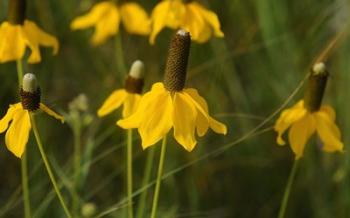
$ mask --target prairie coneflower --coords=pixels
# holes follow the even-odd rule
[[[33,74],[26,74],[23,78],[23,87],[20,92],[21,99],[21,103],[17,103],[9,106],[9,108],[6,114],[0,121],[0,133],[6,131],[5,141],[6,147],[16,156],[21,158],[28,140],[31,127],[30,117],[30,113],[35,111],[39,109],[54,117],[62,122],[64,121],[64,118],[56,113],[40,102],[40,89],[37,87],[35,75]]]
[[[80,16],[74,19],[71,24],[71,29],[75,30],[80,29],[84,29],[90,27],[95,26],[95,31],[91,41],[93,45],[99,45],[106,41],[108,37],[117,34],[119,30],[120,21],[122,22],[127,32],[134,34],[144,35],[148,35],[150,31],[150,23],[149,18],[147,14],[143,8],[139,5],[133,2],[127,3],[117,6],[114,2],[110,1],[104,1],[97,4],[92,8],[90,12],[82,16]]]
[[[178,143],[182,145],[187,151],[192,151],[196,144],[195,131],[196,129],[199,136],[204,136],[210,126],[216,133],[226,134],[227,130],[225,125],[212,118],[208,113],[208,107],[206,101],[198,93],[196,89],[188,88],[184,88],[185,84],[187,63],[191,43],[190,34],[184,30],[179,30],[171,41],[165,73],[164,83],[159,82],[154,84],[150,92],[146,93],[141,99],[138,108],[134,114],[127,118],[118,121],[117,124],[123,128],[137,128],[142,138],[142,146],[144,149],[154,144],[164,137],[174,126],[174,136]]]
[[[53,47],[53,54],[57,54],[59,47],[59,43],[55,37],[46,33],[42,30],[33,22],[25,18],[26,0],[9,0],[8,16],[8,20],[4,22],[0,25],[0,63],[11,61],[20,60],[24,56],[27,45],[30,49],[31,53],[28,60],[29,63],[37,63],[41,61],[41,58],[39,46]]]
[[[152,12],[151,17],[151,26],[150,43],[154,45],[155,39],[158,34],[164,27],[168,27],[174,29],[182,28],[191,33],[191,39],[199,43],[203,43],[209,40],[213,36],[220,37],[224,37],[224,34],[221,30],[221,26],[217,15],[213,12],[207,9],[200,4],[194,1],[190,1],[189,3],[185,3],[181,0],[163,0],[155,6]]]
[[[335,123],[336,114],[332,107],[327,105],[321,105],[322,99],[328,76],[325,65],[322,63],[316,63],[314,66],[310,75],[307,90],[306,89],[304,100],[300,100],[296,105],[289,109],[284,110],[275,124],[275,130],[278,132],[277,143],[284,146],[285,142],[282,138],[282,134],[290,127],[288,138],[296,159],[298,159],[302,157],[305,145],[311,136],[316,132],[317,132],[323,144],[322,149],[327,152],[342,151],[343,149],[343,144],[341,141],[341,134],[339,129]]]
[[[141,94],[143,86],[144,81],[143,76],[144,65],[142,61],[135,61],[132,66],[128,75],[125,82],[125,89],[118,89],[112,92],[112,93],[105,101],[98,111],[98,116],[101,117],[106,115],[123,105],[123,110],[122,114],[124,118],[129,116],[136,111],[141,98]]]

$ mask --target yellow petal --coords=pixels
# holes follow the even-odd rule
[[[277,142],[280,146],[285,144],[285,142],[282,137],[283,133],[295,122],[302,118],[307,112],[303,105],[303,101],[299,101],[299,102],[289,109],[284,110],[281,114],[279,118],[278,118],[274,127],[275,131],[278,133]]]
[[[127,95],[126,91],[123,89],[118,89],[120,90],[115,90],[105,101],[101,107],[99,108],[98,113],[97,111],[99,117],[105,116],[106,115],[110,113],[114,110],[121,106],[125,99]]]
[[[325,112],[327,115],[328,113],[328,115],[331,120],[331,121],[335,121],[336,115],[334,110],[331,106],[327,105],[323,105],[322,107],[321,105],[320,111]]]
[[[49,34],[46,33],[42,30],[33,22],[26,20],[24,24],[23,30],[23,34],[27,40],[28,45],[32,51],[30,56],[28,60],[29,63],[36,63],[41,61],[41,57],[39,47],[39,45],[47,47],[52,47],[53,49],[53,55],[57,54],[59,48],[59,44],[57,39],[53,36]]]
[[[146,93],[146,94],[141,97],[139,104],[136,111],[130,116],[124,119],[117,121],[117,125],[125,129],[138,128],[140,125],[142,119],[145,118],[144,111],[147,110],[150,104],[155,101],[159,94],[165,92],[165,89],[162,83],[155,83],[152,87],[151,91]]]
[[[212,31],[209,25],[206,21],[202,13],[201,14],[202,7],[198,3],[192,2],[193,3],[189,3],[186,7],[186,20],[185,18],[183,25],[182,23],[182,27],[191,33],[191,39],[197,42],[202,43],[208,41],[212,34]]]
[[[174,133],[174,137],[178,143],[182,145],[188,152],[192,151],[196,144],[195,133],[195,128],[197,115],[197,111],[195,107],[192,102],[191,97],[187,95],[180,92],[176,92],[173,97],[173,117]]]
[[[31,127],[29,113],[27,110],[17,110],[13,117],[13,120],[9,128],[6,133],[5,140],[8,150],[9,150],[16,156],[20,158],[21,158],[22,155],[25,149],[26,144],[27,144]]]
[[[335,123],[333,118],[335,115],[334,116],[330,115],[324,111],[320,111],[313,114],[315,118],[316,122],[316,128],[317,132],[323,143],[323,150],[327,152],[342,151],[344,146],[340,138],[341,138],[341,134],[339,129]]]
[[[40,109],[45,112],[49,115],[59,120],[63,123],[64,123],[64,117],[58,114],[52,110],[42,103],[40,103]]]
[[[178,29],[185,18],[185,14],[186,10],[185,6],[182,2],[181,0],[165,0],[156,5],[156,6],[153,10],[151,16],[152,24],[152,28],[150,36],[150,43],[154,45],[155,39],[158,34],[164,27],[168,27],[174,29]]]
[[[150,20],[145,10],[139,5],[135,3],[124,3],[120,8],[121,19],[126,30],[130,33],[145,35],[149,34],[150,32]]]
[[[137,108],[139,105],[141,97],[142,96],[138,94],[128,93],[127,93],[124,101],[123,110],[123,116],[124,118],[128,117],[132,114],[136,112]]]
[[[220,22],[217,15],[213,12],[205,8],[199,4],[195,2],[193,2],[189,4],[195,5],[202,15],[206,21],[208,25],[210,25],[213,31],[215,36],[220,37],[224,37],[224,33],[222,32]]]
[[[22,26],[20,25],[12,25],[7,22],[3,22],[0,27],[0,63],[2,63],[10,61],[20,60],[24,55],[26,46],[26,41],[22,33]]]
[[[22,109],[21,103],[16,103],[18,104],[10,105],[9,107],[6,114],[0,121],[0,133],[4,132],[8,127],[9,122],[13,119],[14,114],[20,109]]]
[[[315,130],[315,121],[313,116],[309,114],[307,114],[301,119],[292,124],[292,125],[289,132],[289,141],[292,149],[296,156],[295,158],[298,159],[302,157],[305,145]]]
[[[215,132],[219,134],[221,134],[226,135],[227,133],[227,129],[226,125],[216,120],[211,117],[209,119],[210,128]]]

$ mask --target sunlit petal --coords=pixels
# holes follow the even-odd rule
[[[115,90],[105,101],[101,107],[99,108],[98,113],[97,111],[99,117],[105,116],[106,115],[110,113],[114,110],[121,106],[125,99],[127,95],[126,91],[123,89],[118,89],[120,90]]]
[[[327,152],[342,151],[344,146],[340,138],[341,138],[341,134],[339,129],[335,123],[333,117],[334,119],[335,115],[331,115],[328,113],[324,111],[321,111],[314,113],[314,115],[316,122],[316,126],[317,132],[323,143],[323,150]]]
[[[275,131],[278,133],[277,142],[280,146],[285,144],[285,142],[282,137],[283,133],[295,122],[302,118],[307,112],[305,108],[304,110],[303,103],[303,101],[299,101],[299,102],[292,107],[292,108],[284,110],[281,114],[276,123],[274,127]]]
[[[208,41],[212,34],[212,31],[209,25],[206,21],[201,11],[202,6],[195,2],[191,2],[193,3],[189,3],[186,7],[186,19],[184,19],[184,22],[182,27],[191,33],[191,39],[200,43],[204,43],[204,42]]]
[[[226,125],[216,120],[211,117],[209,117],[209,121],[210,127],[213,131],[219,134],[223,134],[226,135],[227,133],[227,129]]]
[[[64,117],[58,114],[52,110],[42,103],[40,103],[40,109],[45,112],[49,115],[59,120],[63,123],[64,121]]]
[[[29,112],[25,110],[17,110],[13,117],[13,120],[9,128],[6,133],[5,138],[5,142],[7,146],[8,150],[9,150],[16,156],[20,158],[22,155],[25,149],[26,144],[27,144],[31,127],[30,121]]]
[[[22,26],[20,25],[12,25],[7,22],[3,22],[0,27],[0,63],[11,61],[18,60],[22,58],[25,52],[26,45],[26,41],[23,37],[22,32]]]
[[[298,159],[303,155],[304,148],[308,140],[315,131],[315,121],[313,116],[309,114],[307,114],[301,119],[292,124],[292,125],[289,132],[289,141],[292,149],[296,156],[295,158]]]
[[[0,121],[0,133],[4,132],[8,127],[9,122],[13,119],[14,114],[20,109],[22,108],[21,103],[16,103],[18,104],[10,105],[9,107],[6,114]]]
[[[139,5],[135,3],[124,3],[120,8],[121,19],[126,30],[130,33],[145,35],[149,34],[150,32],[150,20],[145,10]]]
[[[123,108],[123,116],[124,118],[128,117],[132,114],[136,112],[137,108],[139,105],[141,99],[141,95],[137,94],[127,93],[124,101]]]
[[[174,133],[174,137],[178,143],[182,145],[187,151],[192,151],[196,144],[195,133],[195,129],[197,114],[197,110],[193,104],[192,99],[187,95],[179,92],[174,94],[173,99],[173,117]]]

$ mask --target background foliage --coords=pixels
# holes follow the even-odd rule
[[[297,1],[249,0],[243,1],[231,0],[211,1],[200,1],[217,13],[221,21],[225,39],[211,39],[207,44],[193,44],[190,56],[187,87],[196,87],[207,100],[211,113],[228,125],[229,133],[226,137],[210,134],[199,140],[199,144],[193,152],[187,154],[174,140],[169,141],[165,170],[167,172],[192,161],[200,160],[183,169],[171,174],[163,181],[160,199],[160,217],[276,217],[293,158],[290,148],[276,146],[275,133],[270,129],[255,135],[251,135],[234,146],[224,146],[242,137],[280,107],[303,80],[313,62],[335,38],[345,31],[326,60],[331,74],[324,101],[333,105],[337,113],[337,122],[343,134],[345,149],[344,154],[325,154],[318,149],[319,142],[315,137],[308,145],[296,177],[287,211],[288,217],[350,217],[349,155],[346,150],[350,139],[348,133],[350,129],[349,114],[350,106],[348,97],[350,78],[349,66],[350,44],[348,38],[350,1],[346,0],[309,0]],[[95,1],[85,0],[55,1],[32,0],[28,4],[27,15],[46,31],[55,35],[60,40],[60,53],[56,56],[52,56],[49,49],[43,49],[43,63],[32,65],[25,64],[25,72],[35,72],[40,82],[44,102],[70,117],[70,125],[62,125],[45,115],[40,116],[39,124],[45,147],[68,200],[72,191],[72,158],[74,143],[81,139],[83,156],[80,197],[82,206],[91,201],[97,208],[96,215],[105,212],[112,207],[122,207],[104,216],[109,217],[122,216],[125,197],[125,160],[124,144],[125,132],[113,125],[120,115],[120,111],[103,119],[96,118],[96,110],[111,91],[123,85],[124,77],[116,61],[116,39],[111,39],[101,47],[91,47],[88,42],[92,31],[71,31],[68,26],[74,17],[87,11]],[[121,28],[122,41],[125,63],[128,68],[135,59],[142,59],[146,65],[146,85],[144,90],[149,90],[151,84],[162,79],[165,61],[171,30],[162,31],[154,46],[149,45],[147,38],[128,34]],[[32,205],[36,217],[63,217],[62,211],[46,175],[35,143],[32,138],[27,147],[30,171],[30,186]],[[6,149],[3,135],[1,135],[0,158],[0,217],[22,217],[20,161]],[[4,114],[9,104],[18,101],[15,62],[0,65],[1,98],[0,115]],[[140,188],[145,158],[138,139],[135,139],[134,179],[136,188]],[[82,92],[88,97],[88,110],[77,110],[67,104]],[[158,1],[137,0],[150,12]],[[0,1],[0,17],[2,22],[6,17],[7,1]],[[302,90],[287,104],[292,106],[302,95]],[[223,146],[222,152],[203,156]],[[158,162],[159,146],[155,146],[156,152],[155,167]],[[271,127],[275,118],[260,129]]]

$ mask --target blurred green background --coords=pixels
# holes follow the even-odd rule
[[[345,32],[325,61],[331,73],[324,100],[335,108],[346,152],[334,154],[323,153],[318,147],[319,140],[315,137],[310,141],[301,160],[287,210],[287,217],[350,217],[350,158],[346,150],[350,140],[349,96],[350,70],[349,63],[350,47],[348,30],[350,5],[350,0],[305,0],[301,1],[275,0],[209,0],[200,2],[218,14],[226,38],[220,39],[214,38],[205,44],[192,43],[189,65],[187,87],[195,87],[207,100],[212,115],[227,124],[229,131],[227,137],[211,133],[200,139],[194,152],[188,153],[172,139],[170,139],[165,164],[165,173],[191,162],[187,167],[170,174],[162,183],[158,217],[276,217],[294,156],[289,147],[278,147],[275,141],[276,135],[273,130],[259,131],[272,126],[277,116],[258,130],[258,134],[247,137],[239,143],[229,146],[248,133],[270,115],[276,111],[301,83],[313,62],[340,33]],[[63,125],[44,114],[38,116],[39,126],[45,147],[68,203],[72,193],[72,162],[74,142],[81,141],[83,157],[80,196],[81,206],[92,203],[96,206],[96,216],[113,207],[119,207],[102,217],[123,217],[126,193],[125,182],[125,131],[115,126],[115,122],[121,115],[120,110],[102,119],[96,118],[96,110],[113,90],[123,86],[125,76],[120,71],[116,59],[116,38],[111,38],[101,46],[93,47],[88,43],[93,29],[71,32],[69,25],[73,18],[88,11],[96,1],[86,0],[57,1],[53,0],[28,0],[27,16],[47,32],[56,36],[61,44],[58,56],[51,56],[51,49],[41,49],[43,60],[40,64],[30,65],[24,64],[25,72],[31,72],[37,75],[42,91],[42,101],[67,117],[69,121]],[[142,59],[146,64],[145,92],[154,82],[162,80],[168,45],[173,30],[165,29],[158,37],[155,45],[149,45],[147,37],[130,35],[121,27],[122,48],[127,69],[135,59]],[[31,206],[35,217],[65,217],[49,181],[32,135],[27,147],[29,165]],[[3,133],[0,137],[0,217],[23,217],[20,161],[6,149]],[[0,115],[4,116],[9,104],[18,102],[16,66],[14,62],[0,64]],[[140,188],[147,153],[142,151],[139,139],[134,140],[134,189]],[[78,110],[73,106],[69,107],[69,102],[82,93],[87,97],[88,109]],[[137,0],[149,13],[158,1]],[[7,1],[0,1],[0,21],[6,20]],[[153,177],[155,179],[160,146],[156,144]],[[303,96],[302,88],[287,105],[292,105]],[[149,190],[147,204],[148,210],[152,201],[153,186]],[[220,152],[207,154],[221,148]]]

